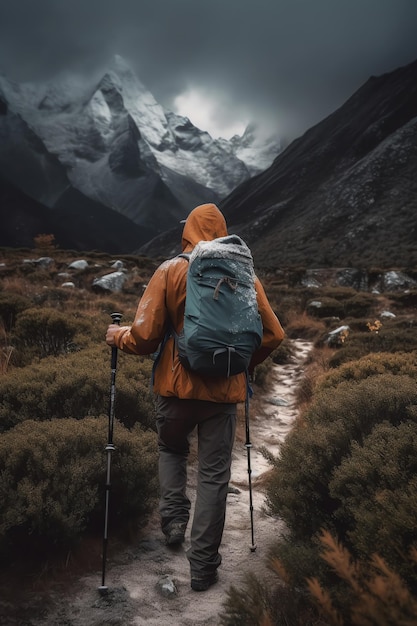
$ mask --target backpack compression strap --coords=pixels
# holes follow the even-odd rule
[[[214,300],[218,300],[218,297],[221,285],[224,283],[233,291],[236,291],[238,284],[237,282],[232,280],[230,277],[225,276],[221,278],[220,278],[216,286],[214,291],[213,298]]]

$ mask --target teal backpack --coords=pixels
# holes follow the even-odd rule
[[[263,332],[263,327],[257,304],[253,261],[249,248],[237,234],[211,240],[199,242],[190,255],[182,254],[189,262],[186,287],[184,326],[180,334],[175,336],[180,361],[185,368],[195,371],[204,376],[215,376],[228,377],[247,370],[253,353],[261,346]]]

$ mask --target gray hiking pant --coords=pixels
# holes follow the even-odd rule
[[[197,400],[183,400],[173,397],[158,397],[156,403],[159,453],[160,511],[162,532],[168,533],[172,524],[180,524],[185,531],[190,515],[190,501],[186,494],[187,472],[187,460],[189,452],[189,435],[197,426],[198,444],[198,473],[197,494],[191,532],[191,546],[187,553],[192,576],[199,576],[213,573],[221,563],[221,556],[218,550],[221,542],[224,527],[228,484],[230,478],[231,458],[236,426],[236,404],[223,404]]]

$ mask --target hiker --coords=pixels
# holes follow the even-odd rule
[[[178,546],[183,543],[190,514],[190,501],[186,495],[187,467],[190,434],[197,426],[198,442],[198,480],[195,508],[191,530],[191,545],[186,554],[190,564],[191,588],[196,591],[204,591],[217,581],[217,569],[221,563],[219,548],[223,534],[232,450],[235,433],[237,404],[246,401],[247,381],[245,372],[229,376],[203,376],[181,366],[174,338],[170,336],[162,351],[154,374],[153,387],[156,397],[156,405],[159,458],[160,503],[161,528],[168,546]],[[189,264],[188,259],[178,256],[161,264],[152,277],[140,300],[133,324],[129,326],[109,325],[106,336],[107,343],[131,354],[154,354],[163,340],[170,325],[178,334],[184,324],[187,273]],[[214,204],[202,204],[190,212],[183,229],[182,246],[184,253],[189,253],[200,243],[228,236],[225,217]],[[252,356],[250,370],[265,359],[282,341],[284,332],[268,301],[260,281],[255,277],[256,299],[263,329],[262,343]]]

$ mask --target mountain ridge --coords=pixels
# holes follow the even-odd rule
[[[329,265],[392,264],[406,265],[417,262],[416,240],[417,183],[415,173],[417,165],[417,66],[415,62],[379,77],[372,77],[338,109],[289,145],[265,172],[245,182],[220,203],[231,227],[241,233],[251,246],[256,260],[261,264],[275,266],[301,263],[311,266]]]
[[[238,137],[231,142],[212,139],[208,133],[197,128],[186,118],[164,110],[121,57],[117,55],[97,83],[83,84],[70,77],[46,85],[16,84],[0,76],[0,171],[5,179],[26,194],[54,210],[62,195],[68,196],[67,188],[71,188],[91,201],[121,214],[154,236],[173,226],[197,204],[208,201],[218,201],[242,181],[250,177],[257,154],[262,158],[261,172],[266,159],[272,162],[271,144],[262,155],[262,144],[256,143],[256,136],[249,133],[244,137],[245,145],[252,142],[254,146],[246,156],[251,160],[250,171],[236,153],[240,146]],[[60,181],[52,198],[49,179]],[[10,161],[10,149],[19,151],[20,158]],[[34,168],[41,172],[41,176],[33,174]],[[29,183],[36,178],[35,188]],[[39,145],[38,150],[33,150],[34,143]]]
[[[114,219],[128,219],[118,225],[118,234],[131,221],[138,226],[137,245],[124,251],[157,257],[172,256],[179,251],[181,228],[178,223],[197,203],[216,202],[225,214],[230,230],[242,236],[251,247],[256,264],[273,270],[285,266],[406,267],[417,263],[416,236],[417,183],[417,60],[392,72],[370,78],[339,108],[279,152],[269,167],[253,176],[247,176],[226,195],[207,187],[208,176],[200,183],[195,175],[184,176],[178,170],[186,162],[196,165],[200,152],[213,142],[208,134],[195,128],[188,119],[167,111],[147,124],[145,118],[139,123],[133,111],[125,108],[130,96],[121,90],[111,72],[70,102],[62,98],[62,89],[50,90],[41,97],[34,87],[27,88],[30,98],[38,97],[38,105],[49,111],[59,109],[59,121],[70,120],[78,110],[94,110],[88,143],[76,135],[62,149],[68,151],[68,161],[49,151],[51,139],[39,137],[34,124],[22,118],[17,106],[14,112],[0,88],[0,138],[13,152],[0,149],[0,173],[8,172],[34,186],[37,193],[45,192],[51,209],[63,208],[63,197],[67,218],[71,217],[71,204],[75,196],[95,220],[100,219],[100,206],[106,207],[101,214],[109,229],[114,229]],[[249,126],[243,137],[224,142],[220,139],[214,151],[204,152],[204,158],[217,160],[213,171],[226,170],[223,159],[228,151],[238,153],[254,144]],[[69,177],[67,167],[73,158],[80,172],[77,187]],[[160,107],[145,89],[145,99],[139,106]],[[92,197],[85,193],[94,180],[95,189]],[[117,198],[120,205],[116,210],[109,198]],[[20,86],[9,86],[9,91],[18,94]],[[100,240],[97,236],[94,247],[100,250]],[[134,191],[133,195],[126,196],[126,188]],[[187,161],[180,160],[185,149]],[[223,144],[221,154],[215,151]]]

